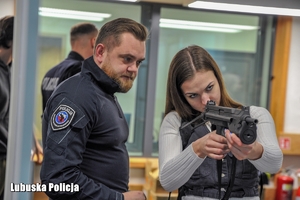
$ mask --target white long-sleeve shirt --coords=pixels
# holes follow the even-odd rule
[[[203,159],[198,157],[194,151],[191,144],[182,151],[182,142],[179,130],[181,123],[181,117],[174,111],[167,114],[163,121],[160,129],[159,142],[159,177],[161,185],[168,191],[174,191],[187,182],[197,168],[201,165],[205,158]],[[264,172],[275,173],[279,171],[282,165],[283,155],[278,143],[273,119],[269,112],[265,108],[252,106],[250,108],[250,114],[252,118],[258,119],[257,130],[257,141],[262,145],[264,150],[261,158],[254,160],[249,160],[259,171]],[[196,197],[185,197],[186,200],[199,200],[210,199],[212,198]],[[252,200],[259,199],[258,197],[242,198]],[[234,197],[229,199],[234,200]]]

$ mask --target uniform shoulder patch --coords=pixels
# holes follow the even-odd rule
[[[69,106],[67,105],[62,104],[60,105],[59,105],[57,109],[56,109],[52,115],[51,120],[51,126],[53,131],[55,131],[59,130],[64,129],[69,126],[73,119],[75,115],[75,110]]]

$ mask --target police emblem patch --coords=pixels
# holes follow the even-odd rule
[[[59,106],[54,112],[52,115],[51,122],[51,126],[53,131],[55,131],[63,129],[69,126],[73,119],[75,115],[75,111],[69,106],[65,105],[61,104],[63,105],[59,105]]]

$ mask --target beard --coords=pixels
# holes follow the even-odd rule
[[[119,90],[116,92],[126,93],[130,90],[133,84],[135,77],[135,75],[131,73],[125,74],[126,76],[119,75],[115,72],[111,66],[111,64],[106,62],[107,63],[103,63],[102,70],[113,80],[119,85]]]

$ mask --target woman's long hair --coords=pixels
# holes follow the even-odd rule
[[[217,64],[208,52],[204,49],[197,45],[193,45],[185,48],[179,51],[173,58],[171,62],[168,75],[166,100],[165,115],[172,111],[176,111],[182,119],[189,121],[193,119],[194,117],[199,115],[199,111],[194,110],[189,104],[186,100],[181,89],[182,84],[187,80],[192,78],[196,72],[203,71],[212,71],[214,74],[219,84],[221,95],[220,106],[238,108],[242,106],[241,104],[233,100],[229,95],[225,87],[221,72]]]

